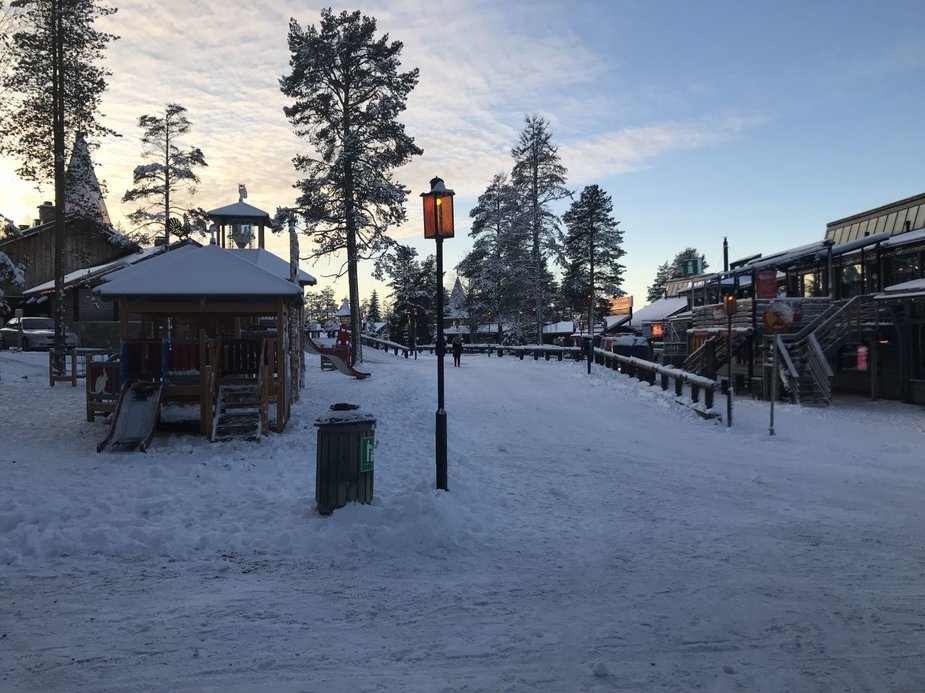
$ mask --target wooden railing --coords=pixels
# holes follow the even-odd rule
[[[594,348],[595,359],[601,358],[604,366],[655,385],[657,379],[662,390],[667,390],[673,380],[675,396],[682,397],[686,386],[690,391],[690,405],[701,414],[713,417],[719,414],[712,412],[716,391],[725,392],[723,383],[691,372],[634,357],[620,355],[600,348]],[[705,412],[698,409],[701,391],[704,395]]]

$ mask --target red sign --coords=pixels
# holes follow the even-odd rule
[[[776,270],[764,270],[756,272],[756,290],[757,298],[762,299],[774,299],[777,295],[777,274]]]
[[[868,348],[862,345],[857,347],[856,360],[856,367],[858,371],[866,371],[868,368]]]

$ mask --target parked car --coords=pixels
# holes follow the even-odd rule
[[[0,331],[0,348],[20,347],[24,350],[31,349],[48,349],[54,347],[55,337],[55,325],[53,319],[44,317],[13,317]],[[69,330],[65,330],[65,348],[73,348],[77,346],[77,335]]]

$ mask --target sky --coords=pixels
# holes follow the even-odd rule
[[[823,238],[826,222],[922,192],[920,137],[925,94],[925,61],[920,34],[925,8],[919,0],[782,2],[583,0],[457,0],[434,5],[412,0],[375,1],[333,8],[375,16],[380,31],[403,43],[402,67],[420,69],[420,80],[401,119],[424,153],[395,174],[409,191],[408,222],[391,234],[426,255],[434,252],[433,242],[423,241],[420,196],[435,175],[456,191],[456,237],[443,245],[450,287],[453,267],[471,247],[468,213],[494,173],[511,170],[510,152],[529,113],[547,118],[573,192],[597,183],[612,197],[615,217],[624,233],[625,288],[640,307],[658,266],[689,246],[704,252],[710,268],[721,269],[723,239],[728,237],[730,260],[777,251]],[[108,186],[107,205],[116,222],[132,210],[119,202],[141,157],[139,115],[156,113],[171,101],[185,105],[194,128],[182,143],[202,148],[207,161],[195,203],[209,210],[236,201],[238,183],[247,184],[248,202],[270,213],[295,201],[293,156],[307,150],[285,118],[277,80],[288,70],[287,23],[318,24],[322,5],[286,0],[192,0],[180,4],[125,0],[103,26],[122,36],[106,53],[112,76],[102,105],[103,121],[123,136],[104,140],[94,157]],[[0,213],[21,223],[51,191],[39,192],[13,178],[14,162],[0,160]],[[341,258],[304,266],[340,297],[347,295],[346,283],[325,278],[341,269]],[[360,294],[388,293],[361,265]],[[281,239],[268,242],[270,248],[287,257],[289,246]]]
[[[308,357],[307,383],[283,434],[211,443],[201,437],[160,431],[145,454],[96,453],[110,423],[85,421],[83,385],[48,387],[45,353],[0,351],[0,470],[0,688],[6,691],[275,691],[542,692],[683,691],[921,691],[925,679],[922,527],[925,523],[922,407],[841,397],[825,410],[778,403],[770,437],[768,402],[736,398],[733,424],[700,418],[673,394],[586,363],[463,355],[460,368],[446,367],[448,493],[434,489],[434,355],[405,358],[366,347],[363,381],[319,369],[318,357]],[[315,505],[316,420],[335,402],[352,402],[376,420],[372,504],[345,506],[322,518]],[[185,413],[168,407],[163,418],[175,420]]]

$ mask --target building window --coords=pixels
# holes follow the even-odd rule
[[[919,278],[919,272],[920,266],[918,253],[914,253],[887,258],[885,262],[885,272],[886,286],[890,286]]]
[[[801,288],[801,295],[804,297],[818,297],[823,295],[822,284],[821,278],[818,271],[814,270],[800,274]]]
[[[841,299],[850,298],[854,296],[861,295],[862,291],[861,272],[861,265],[859,263],[843,266],[840,271],[839,294]]]

